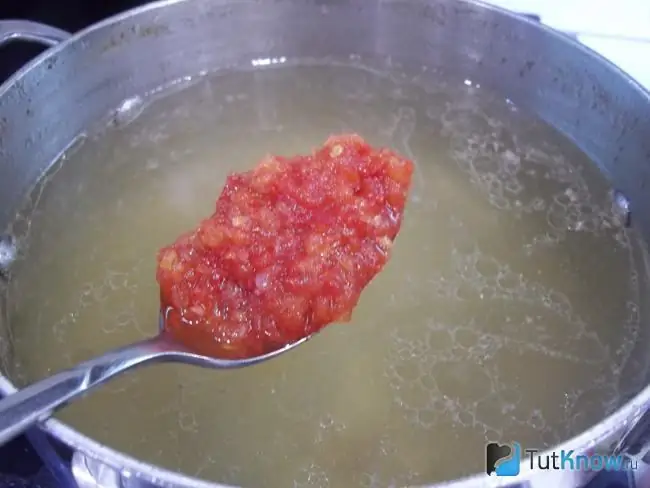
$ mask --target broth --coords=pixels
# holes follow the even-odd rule
[[[291,155],[319,146],[331,133],[358,132],[374,145],[388,145],[417,162],[410,202],[391,262],[366,290],[350,324],[329,327],[315,339],[279,359],[244,370],[220,372],[179,365],[164,365],[138,370],[112,382],[61,411],[57,417],[99,441],[148,462],[205,479],[251,487],[380,487],[441,481],[484,470],[484,445],[488,440],[519,441],[525,447],[545,448],[587,428],[639,390],[646,365],[632,357],[641,321],[640,291],[646,280],[642,248],[634,231],[622,228],[612,212],[608,184],[588,158],[559,133],[515,105],[472,82],[420,71],[355,60],[335,63],[277,61],[277,67],[219,72],[126,102],[101,129],[88,132],[51,170],[31,195],[31,203],[14,225],[23,257],[16,265],[8,292],[8,314],[13,340],[12,378],[21,385],[113,348],[157,333],[158,291],[155,276],[155,252],[210,213],[228,172],[250,168],[267,153]]]

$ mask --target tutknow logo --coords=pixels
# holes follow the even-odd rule
[[[527,448],[523,452],[519,443],[514,442],[509,444],[490,443],[486,445],[486,471],[488,475],[508,477],[517,476],[522,465],[533,470],[558,470],[581,471],[622,471],[637,468],[637,461],[621,456],[593,454],[578,454],[571,450],[562,450],[548,454],[540,455],[540,450]]]

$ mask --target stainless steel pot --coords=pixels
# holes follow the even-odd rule
[[[0,89],[0,229],[6,225],[24,193],[62,151],[88,126],[130,97],[172,81],[246,58],[251,59],[280,53],[286,56],[346,55],[353,45],[356,52],[373,52],[384,55],[405,54],[434,68],[453,65],[485,84],[511,94],[513,100],[536,113],[569,136],[597,163],[620,192],[616,200],[622,217],[650,237],[650,214],[641,210],[650,206],[650,94],[610,63],[561,34],[523,18],[483,4],[456,0],[335,0],[279,0],[272,2],[257,0],[167,0],[126,12],[71,36],[51,27],[20,21],[7,21],[0,24],[0,44],[15,40],[35,41],[52,47],[13,76]],[[100,444],[55,420],[48,420],[42,428],[74,449],[73,470],[80,486],[125,487],[214,487],[218,486],[149,465]],[[580,452],[611,445],[618,452],[643,453],[649,422],[650,386],[601,423],[556,448]],[[449,487],[506,486],[534,488],[573,487],[587,481],[588,475],[562,471],[531,472],[523,465],[521,475],[515,478],[490,478],[482,475],[438,485]],[[10,242],[0,252],[0,269],[12,259]],[[0,376],[0,390],[5,394],[16,390],[8,379]],[[9,347],[6,338],[0,337],[0,348]]]

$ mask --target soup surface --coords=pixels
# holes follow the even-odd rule
[[[89,436],[142,460],[209,480],[251,487],[381,487],[435,482],[483,471],[485,442],[518,440],[525,447],[548,447],[592,425],[640,389],[646,366],[637,350],[646,278],[643,251],[634,232],[622,228],[611,208],[610,188],[587,157],[556,131],[508,101],[472,82],[354,57],[341,63],[277,59],[270,67],[210,74],[124,103],[106,123],[84,135],[41,181],[10,231],[17,235],[22,253],[7,291],[7,314],[11,328],[12,356],[4,362],[12,377],[21,385],[113,348],[157,333],[158,291],[154,276],[156,250],[209,215],[228,172],[247,169],[267,153],[290,155],[309,151],[332,133],[358,132],[374,145],[387,145],[417,162],[410,199],[391,262],[365,292],[350,324],[331,326],[313,340],[281,358],[244,370],[220,372],[179,365],[163,365],[139,370],[114,381],[61,411],[58,417]]]

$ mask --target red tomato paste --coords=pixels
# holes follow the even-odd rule
[[[363,290],[388,261],[393,243],[400,228],[413,170],[413,163],[388,149],[374,149],[356,134],[331,137],[311,154],[292,157],[267,156],[252,171],[230,175],[216,203],[215,212],[195,229],[158,253],[157,280],[160,286],[161,306],[167,315],[166,330],[172,337],[199,353],[215,357],[244,358],[266,353],[313,333],[333,322],[348,322]]]

